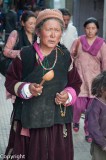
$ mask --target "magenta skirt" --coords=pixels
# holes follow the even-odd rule
[[[20,122],[17,123],[16,131],[13,130],[14,125],[11,126],[11,128],[9,140],[8,145],[6,151],[4,160],[6,160],[6,156],[8,157],[9,153],[11,155],[12,159],[12,160],[16,160],[16,158],[20,158],[19,160],[60,160],[73,160],[73,146],[72,133],[71,124],[66,124],[67,131],[67,135],[65,138],[63,135],[63,125],[58,124],[48,128],[34,129],[30,129],[30,137],[28,137],[20,135],[20,134],[22,127]]]

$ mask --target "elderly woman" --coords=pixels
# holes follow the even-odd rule
[[[77,95],[78,95],[81,82],[80,78],[74,65],[73,66],[69,51],[63,46],[58,46],[62,33],[64,27],[64,23],[61,12],[59,10],[49,9],[45,9],[39,13],[36,23],[36,32],[40,40],[39,44],[36,42],[31,46],[23,48],[20,54],[20,56],[13,60],[13,62],[8,71],[5,84],[6,88],[11,94],[16,95],[16,100],[14,104],[14,114],[13,119],[8,146],[6,151],[6,155],[10,154],[15,155],[24,155],[24,158],[28,160],[59,160],[57,159],[66,160],[73,160],[73,146],[71,126],[72,114],[72,109],[71,105],[74,104]]]

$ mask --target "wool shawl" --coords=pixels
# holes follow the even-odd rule
[[[87,52],[93,56],[96,56],[101,47],[105,41],[103,38],[97,37],[96,38],[92,45],[90,46],[88,43],[85,35],[84,35],[80,37],[80,39],[82,46],[83,51]]]

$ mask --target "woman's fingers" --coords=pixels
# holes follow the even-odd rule
[[[67,101],[68,97],[68,93],[66,91],[62,91],[62,92],[56,94],[56,96],[55,100],[56,104],[63,104]]]
[[[43,87],[43,86],[40,85],[35,83],[31,83],[29,87],[29,89],[32,95],[35,96],[41,95]]]

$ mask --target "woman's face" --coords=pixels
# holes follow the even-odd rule
[[[24,28],[27,33],[31,34],[35,33],[36,19],[37,18],[31,17],[24,23],[22,21],[22,24]]]
[[[57,47],[55,46],[59,43],[62,33],[61,26],[59,22],[60,21],[58,21],[54,19],[49,19],[51,20],[47,20],[43,25],[41,29],[39,34],[40,38],[40,43],[43,47],[45,46],[47,48],[52,48]]]
[[[85,33],[88,38],[92,38],[95,37],[98,31],[98,29],[96,25],[94,24],[96,23],[90,23],[86,25],[85,29]]]

